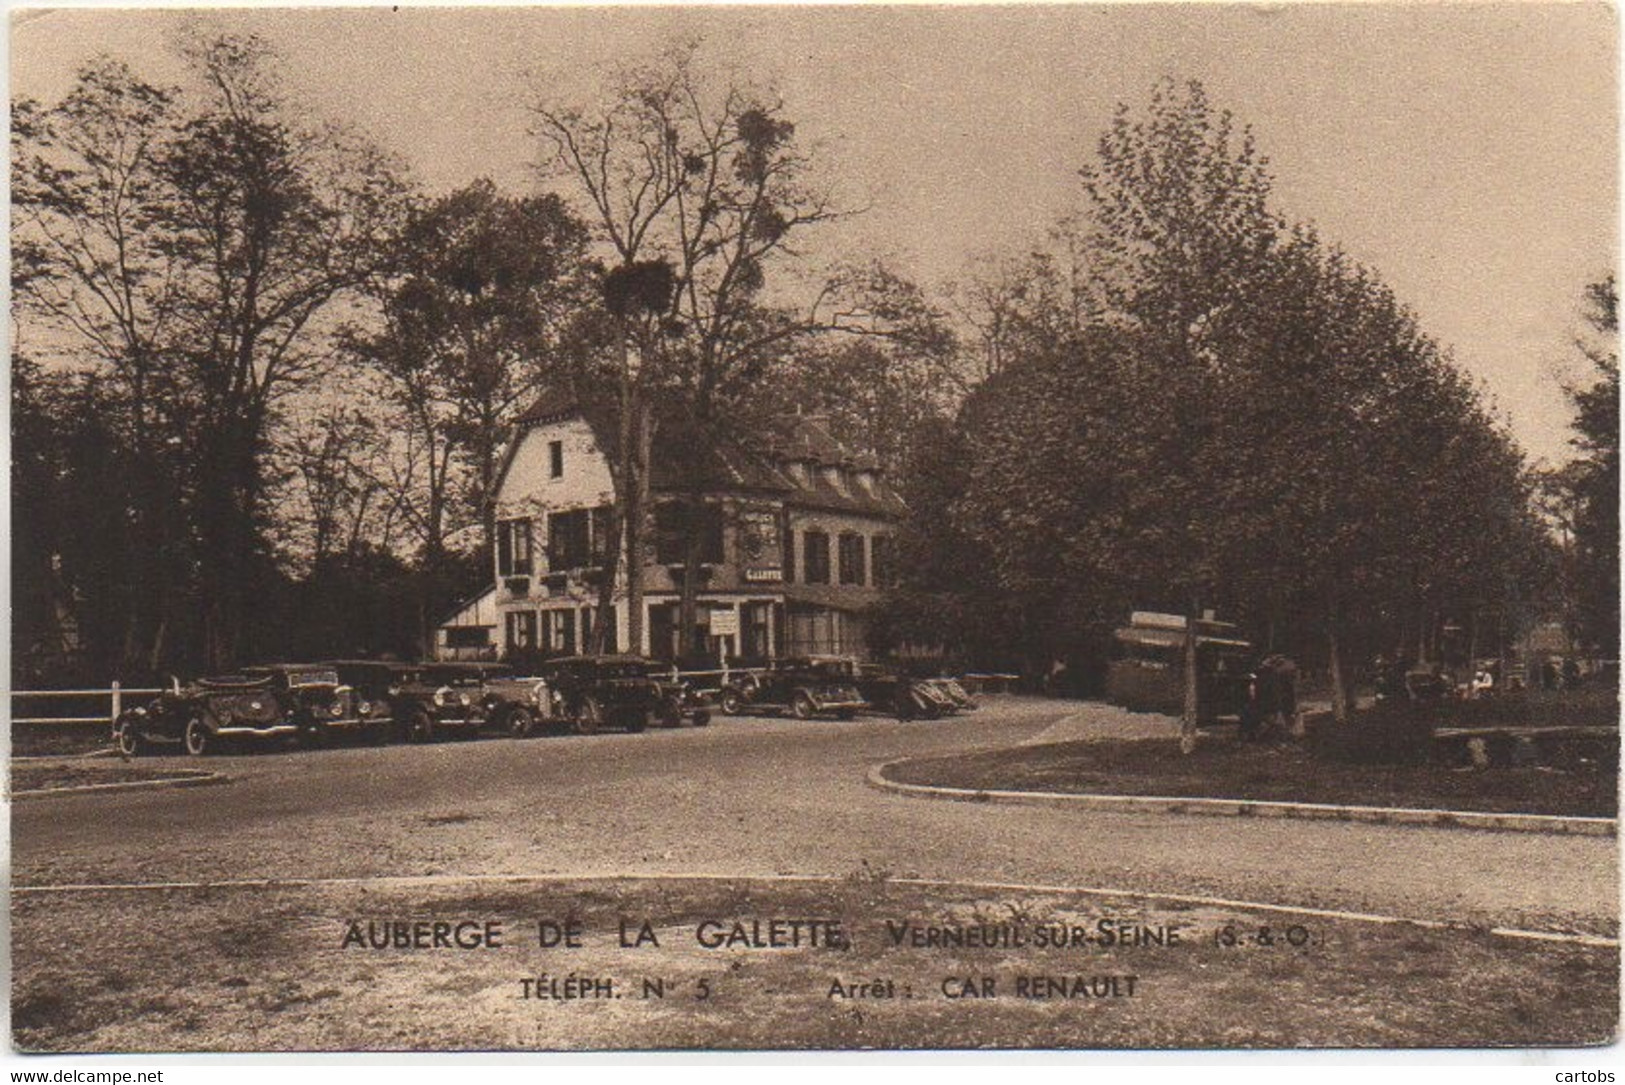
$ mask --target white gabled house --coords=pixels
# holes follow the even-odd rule
[[[709,658],[751,662],[782,656],[834,653],[867,656],[866,614],[879,600],[892,569],[892,533],[904,507],[875,462],[840,445],[817,418],[796,416],[778,419],[768,440],[722,449],[704,465],[706,518],[696,630]],[[500,658],[518,650],[564,655],[583,650],[596,622],[608,512],[614,501],[609,459],[615,448],[614,425],[592,419],[572,397],[545,397],[522,416],[494,488],[497,525],[493,587],[441,629],[441,642],[476,639],[475,628],[490,628],[490,653]],[[663,659],[675,658],[683,557],[673,474],[657,433],[651,468],[650,516],[645,531],[645,644],[629,646],[623,587],[617,586],[609,645]]]

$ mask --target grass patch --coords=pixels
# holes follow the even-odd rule
[[[1428,713],[1437,727],[1529,726],[1536,727],[1608,726],[1617,728],[1619,723],[1619,700],[1617,686],[1601,683],[1562,691],[1529,690],[1503,696],[1493,696],[1470,701],[1449,701],[1432,707]]]
[[[903,762],[887,769],[887,777],[897,782],[975,790],[1001,790],[1213,798],[1600,817],[1617,817],[1618,763],[1575,756],[1567,765],[1492,766],[1483,770],[1433,763],[1364,763],[1362,758],[1341,757],[1334,724],[1304,743],[1245,743],[1226,733],[1204,736],[1193,755],[1181,755],[1175,738],[1113,742],[1084,741],[1022,747]],[[1344,727],[1358,728],[1359,719]]]
[[[13,763],[11,767],[11,786],[13,793],[52,788],[68,788],[119,783],[194,778],[209,774],[193,769],[159,768],[113,760],[97,761],[83,762]]]
[[[1072,893],[1009,894],[922,887],[863,876],[817,884],[617,880],[472,887],[328,887],[22,896],[13,899],[13,1042],[27,1051],[541,1050],[1059,1047],[1063,1048],[1555,1046],[1606,1043],[1617,1025],[1618,959],[1614,950],[1501,939],[1481,933],[1255,914],[1202,907],[1152,907]],[[351,920],[500,921],[506,943],[496,950],[343,948]],[[766,921],[774,916],[839,920],[850,948],[706,948],[695,936],[700,922]],[[930,927],[977,925],[1023,932],[1026,946],[917,946],[889,935],[887,921]],[[1101,920],[1179,931],[1179,944],[1034,946],[1037,929],[1099,931]],[[525,999],[523,982],[547,976],[610,979],[616,998]],[[1019,993],[1031,977],[1091,985],[1088,997],[1034,998]],[[581,948],[541,948],[536,930],[540,920],[579,924]],[[622,946],[621,922],[659,938],[659,948]],[[831,988],[886,984],[890,997],[833,997]]]
[[[110,748],[112,744],[110,724],[104,722],[92,724],[13,724],[11,731],[11,754],[15,757],[42,756],[72,756]]]

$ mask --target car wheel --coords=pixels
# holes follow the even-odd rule
[[[534,718],[528,709],[521,707],[516,707],[510,713],[506,722],[506,730],[511,737],[519,739],[526,738],[532,734],[535,724]]]
[[[418,707],[408,715],[404,730],[404,737],[406,742],[416,744],[429,743],[434,737],[435,728],[434,721],[424,709]]]
[[[594,697],[588,697],[583,700],[579,711],[574,720],[573,729],[575,733],[586,735],[596,734],[603,726],[603,710],[599,702]]]
[[[133,719],[126,718],[120,722],[116,735],[116,745],[121,757],[130,758],[142,756],[148,752],[148,745]]]
[[[803,691],[799,691],[794,694],[791,704],[791,710],[795,718],[802,720],[811,720],[816,714],[816,707],[810,695]]]
[[[742,713],[744,706],[744,700],[738,691],[729,688],[722,693],[720,704],[721,711],[727,716],[737,716]]]
[[[184,743],[186,751],[190,756],[199,757],[206,755],[213,747],[215,737],[200,717],[192,717],[187,722],[184,733]]]

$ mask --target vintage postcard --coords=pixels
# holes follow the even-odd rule
[[[1613,1044],[1619,1027],[1618,696],[1617,13],[1599,3],[11,9],[10,1044],[27,1053],[1576,1048]]]

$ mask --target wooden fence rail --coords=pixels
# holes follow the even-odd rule
[[[20,691],[11,691],[10,696],[14,707],[17,700],[39,700],[73,698],[108,697],[110,709],[106,715],[87,717],[54,716],[50,717],[30,717],[12,716],[11,722],[17,724],[78,724],[105,723],[110,726],[122,711],[124,698],[129,697],[155,696],[162,693],[162,689],[124,687],[115,680],[109,688],[103,689]]]
[[[162,693],[164,689],[125,687],[115,680],[108,688],[65,690],[14,690],[8,693],[14,709],[17,701],[101,697],[108,699],[109,711],[103,716],[11,716],[11,723],[31,725],[77,725],[103,723],[111,726],[123,709],[126,698],[154,697]],[[708,670],[674,671],[667,672],[681,679],[693,680],[696,687],[705,691],[716,691],[737,675],[765,673],[763,668],[734,667]],[[986,692],[996,692],[1015,681],[1016,675],[987,675],[971,674],[963,676],[967,683]],[[702,679],[716,679],[712,683]]]

